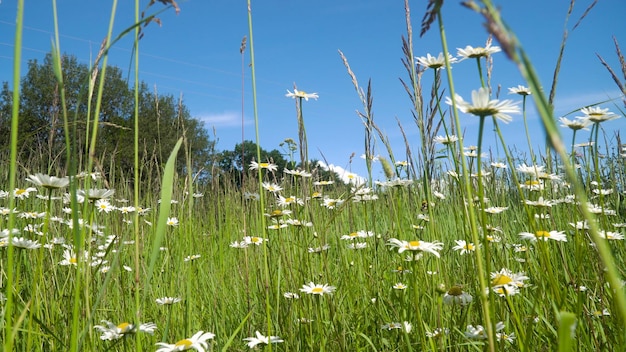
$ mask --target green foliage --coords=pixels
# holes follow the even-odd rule
[[[20,119],[18,148],[20,160],[34,172],[53,168],[64,170],[67,166],[62,129],[62,120],[59,97],[59,86],[54,76],[52,55],[48,54],[42,63],[32,59],[28,64],[28,70],[21,82]],[[184,102],[172,96],[153,93],[142,82],[139,94],[140,164],[144,166],[141,176],[145,178],[158,176],[158,171],[179,138],[184,135],[187,140],[188,152],[191,156],[193,172],[198,172],[210,160],[215,142],[209,140],[208,134],[200,122],[192,117]],[[103,90],[102,105],[98,119],[100,126],[96,155],[97,167],[111,178],[132,176],[133,159],[132,132],[134,103],[133,93],[119,68],[109,66]],[[79,63],[75,56],[64,55],[61,60],[62,73],[66,92],[65,99],[70,117],[72,133],[72,146],[79,156],[84,156],[87,147],[86,138],[87,91],[90,72],[89,66]],[[11,104],[8,84],[4,83],[0,97],[0,132],[6,132]],[[178,157],[177,172],[185,172],[184,153]],[[0,141],[1,150],[6,150],[8,140],[4,139]],[[99,75],[94,83],[98,84]]]

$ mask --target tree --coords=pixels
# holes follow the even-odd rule
[[[48,53],[41,64],[36,60],[29,61],[27,72],[20,84],[19,159],[33,171],[45,171],[53,166],[62,169],[67,169],[64,128],[61,99],[61,88],[54,74],[52,56]],[[139,94],[139,131],[140,159],[143,177],[157,176],[179,137],[186,136],[187,154],[191,157],[193,170],[187,170],[184,152],[179,153],[178,172],[197,171],[211,158],[214,145],[201,123],[193,118],[184,103],[170,95],[151,94],[145,84],[141,82]],[[95,157],[111,176],[132,175],[134,148],[134,93],[123,76],[122,70],[116,67],[108,67],[104,84],[101,107],[98,117],[98,130]],[[91,72],[88,66],[79,63],[75,56],[63,55],[61,61],[66,106],[68,114],[72,152],[80,169],[85,167],[95,104],[96,94],[92,96],[90,116],[88,118],[88,89]],[[0,96],[0,132],[7,136],[10,123],[11,93],[5,81]],[[9,145],[9,138],[0,139],[0,148],[6,150]],[[97,75],[94,82],[97,88],[102,75]]]
[[[257,160],[257,150],[256,143],[246,139],[243,143],[239,143],[235,145],[234,150],[225,150],[217,154],[215,160],[218,168],[224,173],[231,175],[236,183],[241,182],[241,176],[243,171],[247,170],[252,161],[265,162],[270,162],[277,165],[278,169],[277,174],[282,174],[283,170],[287,166],[287,162],[280,151],[276,149],[270,151],[260,148],[261,160]]]

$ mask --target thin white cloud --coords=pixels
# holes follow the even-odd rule
[[[196,116],[196,119],[206,125],[206,127],[241,127],[242,123],[241,113],[233,111],[227,111],[219,113],[207,113]],[[244,125],[248,125],[252,123],[252,120],[244,119]]]
[[[560,96],[558,94],[555,100],[555,112],[558,114],[565,114],[586,106],[603,102],[605,102],[599,105],[604,108],[610,108],[613,104],[622,105],[622,93],[616,89],[611,91],[597,92],[593,92]],[[606,102],[611,99],[615,99],[614,100]]]
[[[347,184],[351,184],[357,186],[361,186],[367,182],[366,178],[358,175],[357,174],[346,170],[340,166],[332,165],[334,164],[327,165],[322,161],[318,161],[318,166],[322,168],[323,170],[327,171],[329,170],[335,172],[343,182]]]

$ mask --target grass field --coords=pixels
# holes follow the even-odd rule
[[[443,36],[441,57],[420,57],[408,68],[407,90],[414,94],[414,108],[421,121],[422,146],[413,151],[414,160],[396,160],[392,151],[380,160],[387,179],[360,184],[324,174],[307,161],[305,123],[300,124],[298,149],[304,162],[297,169],[279,174],[268,161],[248,165],[243,183],[211,179],[199,181],[193,175],[175,174],[175,155],[186,152],[182,138],[164,168],[158,190],[141,184],[139,176],[116,179],[96,171],[89,153],[86,165],[62,166],[51,164],[49,170],[24,170],[16,160],[16,141],[0,181],[0,281],[4,351],[118,351],[247,350],[252,348],[279,351],[571,351],[617,350],[626,344],[624,291],[626,146],[602,145],[601,124],[624,113],[600,105],[580,110],[580,118],[559,121],[565,128],[558,127],[521,47],[496,30],[497,44],[465,49],[450,58]],[[498,126],[514,118],[526,118],[526,99],[534,99],[554,148],[530,151],[526,159],[506,152],[506,160],[483,158],[482,132],[486,125],[497,131],[502,146],[508,145]],[[472,97],[461,97],[448,90],[449,98],[431,103],[421,101],[420,75],[439,75],[453,87],[450,59],[477,60],[479,81]],[[485,86],[486,58],[501,49],[518,62],[529,86],[512,88],[518,99],[497,100]],[[363,102],[362,118],[367,129],[366,141],[384,140],[371,117],[369,91],[359,90],[358,81],[343,58]],[[568,138],[571,133],[588,134],[590,144],[564,147],[559,130]],[[462,137],[463,120],[471,118],[480,120],[480,135]],[[313,97],[297,91],[290,95],[300,107]],[[413,63],[410,28],[404,54]],[[491,18],[494,28],[506,31],[497,18]],[[439,97],[437,85],[426,97]],[[486,13],[493,13],[488,0],[483,2]],[[366,156],[373,156],[371,145],[366,143]],[[296,118],[303,123],[302,109],[296,110]],[[431,6],[434,21],[440,14]]]

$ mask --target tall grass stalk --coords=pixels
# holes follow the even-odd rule
[[[24,7],[24,0],[17,0],[16,28],[14,41],[13,84],[13,92],[12,99],[10,148],[9,173],[9,190],[15,190],[17,166],[18,122],[19,122],[20,92],[19,88],[20,80],[22,49],[22,42]],[[14,301],[14,288],[17,291],[15,287],[15,269],[14,246],[10,245],[7,252],[7,272],[6,295],[7,299],[4,311],[3,346],[5,351],[13,351],[14,341],[19,326],[18,322],[13,319]],[[8,237],[8,241],[12,241],[15,221],[15,216],[12,211],[9,215],[8,224],[9,233]],[[10,196],[9,203],[9,209],[13,209],[15,205],[15,198]]]
[[[480,239],[478,233],[478,226],[476,220],[476,212],[473,201],[471,183],[469,177],[467,162],[463,152],[463,137],[459,115],[455,99],[452,99],[452,113],[454,117],[457,135],[459,139],[458,144],[463,181],[464,186],[463,195],[467,205],[464,209],[465,220],[469,222],[469,229],[474,243],[480,243]],[[490,297],[488,294],[489,287],[485,279],[487,273],[483,259],[482,248],[476,247],[476,270],[479,282],[480,290],[480,299],[489,347],[492,352],[495,350],[495,334],[492,321],[492,315]],[[449,57],[449,51],[443,21],[443,17],[439,8],[436,14],[441,41],[450,95],[451,97],[455,96],[454,80],[452,75]],[[489,250],[488,246],[485,250]]]
[[[252,95],[253,112],[255,123],[255,132],[257,147],[257,161],[261,163],[259,124],[257,101],[256,78],[256,74],[254,42],[252,20],[252,13],[251,0],[247,0],[247,13],[249,32],[249,38],[250,50]],[[263,245],[263,263],[265,287],[265,303],[266,327],[267,335],[271,337],[273,330],[271,312],[272,310],[270,292],[269,290],[271,286],[270,279],[269,257],[268,252],[268,246],[265,242]],[[259,205],[259,209],[261,229],[261,233],[265,234],[267,230],[265,218],[262,214],[265,208],[265,202],[263,190],[261,186],[263,179],[263,169],[259,167],[258,172],[258,186],[260,198]],[[268,346],[270,352],[273,350],[271,342]],[[248,165],[242,165],[244,171]]]
[[[583,186],[576,176],[575,170],[565,149],[553,115],[551,106],[542,91],[540,81],[529,58],[517,39],[502,20],[497,10],[491,1],[483,0],[484,12],[489,29],[498,40],[511,60],[516,63],[521,74],[529,84],[532,91],[538,94],[532,94],[551,147],[556,151],[561,158],[567,177],[572,183],[577,199],[583,204],[587,204],[587,197]],[[598,234],[598,228],[593,220],[593,216],[585,206],[581,206],[580,210],[583,216],[589,223],[591,237],[598,250],[601,259],[606,269],[606,275],[611,287],[621,287],[621,281],[616,264],[607,243]],[[614,295],[615,302],[622,322],[626,321],[626,293],[622,290],[615,290]],[[622,341],[626,336],[626,331],[622,331]]]

